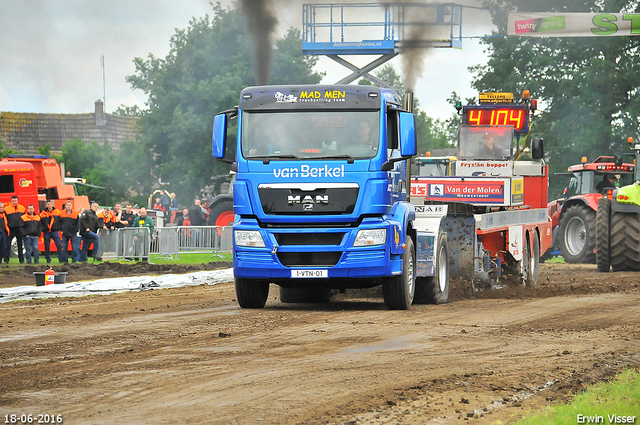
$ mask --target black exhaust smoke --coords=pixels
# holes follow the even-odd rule
[[[247,20],[247,28],[253,40],[254,62],[254,67],[257,83],[260,85],[268,84],[270,75],[271,65],[273,55],[272,36],[278,22],[273,10],[272,0],[240,0],[241,9]]]
[[[431,2],[428,0],[419,1],[413,0],[392,0],[391,3],[397,6],[396,22],[397,26],[402,24],[403,35],[402,37],[400,58],[402,63],[403,84],[408,91],[415,91],[417,80],[422,74],[424,65],[424,61],[427,51],[428,40],[437,38],[434,32],[434,27],[426,23],[433,21],[433,9],[435,5],[431,7],[424,7]],[[387,1],[381,0],[380,3],[388,3]]]

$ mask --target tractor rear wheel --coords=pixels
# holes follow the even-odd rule
[[[605,196],[598,201],[598,204],[596,216],[596,263],[599,270],[603,272],[608,272],[611,264],[610,257],[610,220],[611,202],[609,198]]]
[[[610,216],[610,260],[613,271],[624,271],[622,270],[636,271],[640,271],[640,214],[634,213],[625,213],[617,212],[612,210]]]
[[[569,208],[561,219],[560,228],[560,240],[561,252],[564,258],[567,263],[591,263],[595,262],[595,250],[596,214],[592,209],[585,205],[574,205]]]

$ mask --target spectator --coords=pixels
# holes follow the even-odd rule
[[[106,206],[103,211],[97,214],[98,220],[99,228],[103,230],[110,231],[115,229],[115,218],[112,214],[111,210]]]
[[[163,207],[162,211],[167,213],[170,209],[171,205],[171,201],[169,197],[165,191],[161,189],[159,190],[160,196],[160,203]]]
[[[98,214],[99,227],[100,231],[98,233],[100,237],[100,250],[97,254],[98,257],[102,258],[104,252],[116,252],[116,243],[115,234],[111,233],[115,231],[115,223],[116,217],[114,212],[109,208],[104,208],[104,210]]]
[[[165,211],[163,206],[160,200],[160,197],[157,197],[156,196],[154,205],[152,207],[153,210],[160,211]]]
[[[116,207],[116,228],[120,229],[132,227],[136,216],[132,209],[131,203],[127,203],[124,211],[122,211],[121,204],[117,202]],[[123,256],[127,259],[131,258],[133,254],[133,238],[132,233],[125,231],[121,231],[119,234],[120,244],[121,250],[118,255]]]
[[[82,238],[82,248],[80,256],[80,262],[87,262],[88,258],[87,254],[90,246],[93,242],[93,254],[94,262],[103,260],[99,256],[99,236],[97,233],[99,224],[99,220],[97,216],[98,204],[97,202],[93,202],[89,210],[86,210],[79,220],[80,222],[79,227]]]
[[[32,254],[33,250],[33,259],[35,264],[39,263],[38,239],[42,231],[42,227],[40,221],[40,216],[35,213],[34,205],[30,203],[27,207],[27,212],[21,216],[22,223],[21,224],[21,234],[24,235],[24,245],[27,263],[31,264]]]
[[[47,264],[51,263],[50,243],[51,243],[52,238],[56,247],[58,260],[59,262],[63,262],[62,255],[63,247],[59,232],[61,229],[61,212],[56,208],[54,208],[53,201],[47,200],[45,208],[40,214],[40,219],[43,231],[44,251]]]
[[[131,227],[133,226],[133,222],[137,215],[133,212],[131,203],[127,203],[125,209],[126,210],[122,213],[122,217],[121,223],[124,224],[124,227]]]
[[[142,207],[140,210],[139,215],[134,219],[133,223],[133,227],[143,228],[145,227],[149,229],[149,239],[154,232],[154,222],[152,218],[147,215],[146,208]],[[145,242],[144,233],[140,231],[137,235],[134,236],[134,244],[135,250],[134,254],[136,262],[139,256],[144,256],[143,261],[146,261],[149,254],[148,247],[150,245]]]
[[[113,227],[114,229],[118,229],[126,227],[129,222],[123,218],[123,209],[122,211],[121,203],[117,202],[114,206],[112,214],[113,222]]]
[[[5,249],[4,256],[5,261],[8,265],[10,259],[11,247],[11,242],[15,236],[17,242],[19,263],[24,263],[23,246],[23,236],[20,229],[22,221],[21,219],[22,215],[26,213],[24,206],[18,203],[18,197],[14,195],[11,198],[11,203],[5,207],[5,213],[10,231],[10,234],[6,250]]]
[[[72,251],[72,263],[79,261],[80,255],[80,239],[78,235],[79,227],[79,213],[72,210],[72,201],[68,200],[65,205],[65,209],[60,213],[61,220],[62,242],[62,246],[63,248],[59,260],[63,263],[68,264],[68,253],[69,241],[71,241]]]
[[[6,217],[4,208],[5,208],[4,204],[0,201],[0,251],[1,255],[0,259],[0,263],[2,262],[6,249],[7,251],[7,246],[9,239],[9,229]]]
[[[176,220],[176,226],[190,226],[191,222],[189,218],[189,210],[187,209],[183,209],[182,213]]]
[[[203,210],[201,206],[201,202],[199,199],[195,199],[193,206],[189,208],[188,213],[192,226],[202,226],[205,224]]]
[[[170,196],[171,202],[170,207],[170,211],[177,211],[179,208],[179,203],[177,198],[176,197],[175,193],[171,193]]]

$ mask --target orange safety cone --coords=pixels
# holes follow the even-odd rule
[[[49,266],[45,272],[45,285],[55,284],[55,271],[50,267]]]

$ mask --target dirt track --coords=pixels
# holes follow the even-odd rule
[[[627,366],[640,367],[640,273],[598,273],[593,265],[543,264],[539,288],[477,293],[458,288],[450,304],[415,306],[409,312],[387,311],[380,299],[357,294],[361,298],[340,297],[329,305],[282,305],[273,286],[265,310],[243,310],[237,307],[232,284],[77,298],[0,304],[0,414],[62,414],[66,424],[91,423],[381,424],[466,423],[484,424],[513,419],[552,400],[566,400],[590,383],[606,379]]]

